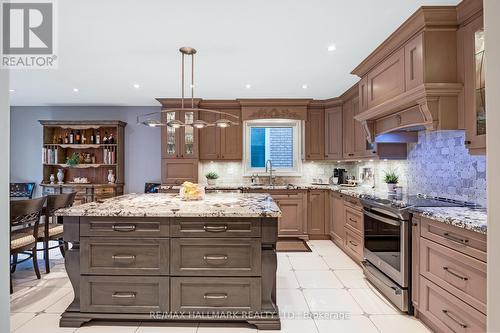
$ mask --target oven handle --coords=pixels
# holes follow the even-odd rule
[[[395,226],[399,226],[401,225],[401,221],[399,220],[395,220],[384,217],[381,216],[373,213],[365,209],[364,210],[364,214],[372,218],[385,223],[388,224]]]

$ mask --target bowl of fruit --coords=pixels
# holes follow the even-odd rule
[[[202,186],[198,184],[189,182],[184,182],[181,187],[180,190],[180,195],[182,199],[183,200],[190,201],[199,200],[203,200],[205,196],[205,188]]]

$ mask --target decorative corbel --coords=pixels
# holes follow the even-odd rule
[[[374,128],[375,122],[372,120],[364,120],[360,122],[365,132],[366,137],[368,142],[371,143],[373,143],[375,139]]]

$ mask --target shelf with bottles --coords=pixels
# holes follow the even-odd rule
[[[75,165],[69,165],[65,163],[44,163],[43,165],[45,166],[63,168],[71,168],[80,169],[93,168],[110,167],[114,167],[118,165],[116,164],[94,164],[90,163],[88,164],[84,163]]]
[[[44,136],[44,145],[57,145],[64,147],[86,146],[87,147],[98,148],[103,145],[115,145],[118,143],[117,136],[117,127],[102,127],[79,129],[80,128],[58,127],[47,127]]]
[[[45,147],[57,147],[65,149],[69,148],[74,149],[96,149],[108,147],[116,147],[119,145],[115,144],[44,144]]]

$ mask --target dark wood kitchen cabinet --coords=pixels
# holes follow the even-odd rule
[[[330,215],[329,213],[330,228],[329,232],[331,240],[339,247],[343,248],[344,244],[345,235],[344,222],[344,202],[343,195],[333,191],[329,191],[330,203]]]
[[[342,113],[342,109],[341,105],[336,107],[330,108],[325,109],[325,126],[325,152],[324,159],[339,160],[343,158],[343,130]]]
[[[329,198],[328,191],[324,190],[308,190],[308,205],[307,209],[308,215],[308,233],[311,239],[320,239],[325,237],[329,232]]]
[[[199,156],[200,160],[241,160],[243,152],[242,139],[242,127],[240,121],[240,125],[233,125],[227,128],[209,127],[200,130],[199,141]],[[209,123],[213,123],[222,118],[236,121],[236,119],[214,113],[202,112],[199,118]],[[241,113],[240,109],[225,109],[220,110],[234,115],[240,117]]]
[[[306,134],[305,143],[306,160],[323,160],[325,156],[325,112],[323,108],[309,108],[307,111],[307,118],[305,126],[305,130]]]

